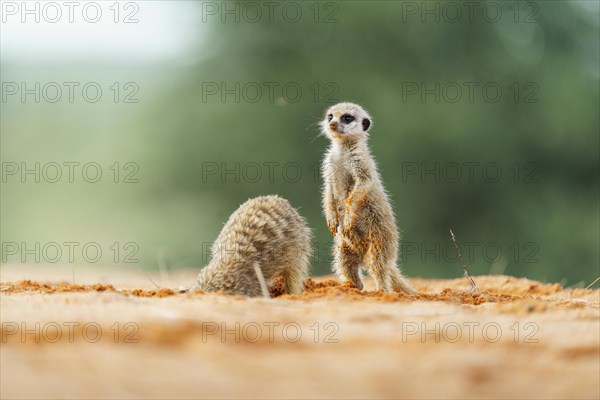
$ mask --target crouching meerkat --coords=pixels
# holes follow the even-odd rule
[[[220,291],[230,294],[240,294],[250,296],[268,296],[267,284],[275,277],[282,276],[286,294],[300,294],[303,290],[304,281],[308,278],[311,252],[311,232],[305,221],[288,201],[278,196],[261,196],[247,201],[234,212],[224,226],[212,246],[212,258],[208,265],[200,272],[195,283],[188,291],[202,290],[211,292]]]
[[[412,293],[414,291],[405,280],[397,265],[399,233],[397,228],[393,211],[367,144],[368,132],[372,124],[371,116],[360,106],[352,103],[340,103],[328,109],[321,124],[322,131],[330,139],[331,143],[323,163],[322,172],[324,182],[323,205],[328,227],[334,238],[334,272],[344,281],[359,289],[364,288],[360,276],[360,268],[366,269],[373,277],[378,290]]]

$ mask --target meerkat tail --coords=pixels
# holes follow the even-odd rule
[[[253,265],[254,270],[260,285],[262,293],[264,298],[270,298],[270,296],[262,270],[261,271],[259,264],[255,262]]]
[[[391,278],[392,288],[393,291],[398,293],[402,292],[408,294],[412,294],[416,292],[408,283],[397,268],[392,268]]]

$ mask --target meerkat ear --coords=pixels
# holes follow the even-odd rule
[[[368,118],[364,118],[362,122],[363,130],[363,131],[367,131],[370,126],[371,123],[369,119]]]

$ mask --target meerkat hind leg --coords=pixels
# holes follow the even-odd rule
[[[379,249],[378,251],[377,246],[371,245],[368,250],[367,257],[369,270],[375,282],[376,288],[378,290],[382,290],[385,292],[390,292],[391,279],[388,264],[384,258],[384,256]]]
[[[304,282],[307,277],[303,276],[294,269],[298,267],[296,265],[292,265],[283,273],[283,277],[284,287],[285,293],[292,294],[302,294],[304,287]]]
[[[306,244],[306,248],[298,248],[294,246],[285,249],[285,267],[282,274],[285,293],[292,294],[301,294],[304,289],[304,283],[309,276],[310,261],[309,256],[309,244]]]
[[[345,245],[343,243],[339,248],[338,252],[339,252],[336,262],[335,270],[342,280],[343,282],[347,282],[359,290],[363,290],[363,284],[359,274],[360,270],[361,258]]]

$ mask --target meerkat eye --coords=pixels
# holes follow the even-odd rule
[[[327,117],[329,122],[333,119],[333,115],[331,114],[330,113]]]
[[[343,115],[341,119],[347,124],[351,123],[355,118],[353,116],[346,114],[347,115]]]

